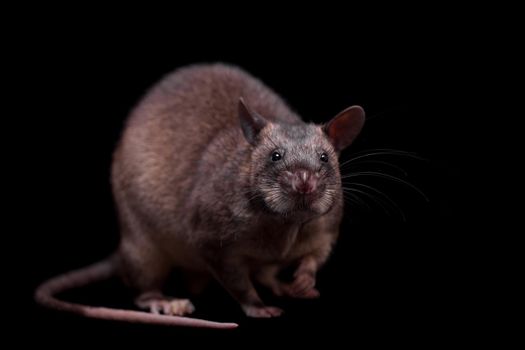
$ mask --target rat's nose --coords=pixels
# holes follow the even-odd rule
[[[292,173],[291,183],[293,190],[299,193],[304,194],[308,194],[314,192],[317,188],[317,176],[311,172],[303,169],[300,169],[293,172]]]

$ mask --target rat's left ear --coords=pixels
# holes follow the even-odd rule
[[[323,129],[337,152],[339,152],[351,144],[360,132],[365,122],[365,113],[362,107],[358,106],[351,106],[341,112],[324,126]]]
[[[261,116],[255,112],[250,109],[246,104],[243,98],[241,97],[238,103],[238,109],[240,124],[244,135],[246,139],[250,144],[255,145],[257,142],[257,138],[260,131],[266,126],[268,122]]]

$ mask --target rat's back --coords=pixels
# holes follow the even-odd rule
[[[207,145],[220,129],[233,127],[239,131],[238,106],[240,96],[256,111],[271,121],[293,122],[298,120],[297,116],[293,114],[280,97],[260,81],[237,67],[220,64],[211,65],[194,65],[179,69],[167,76],[152,88],[132,113],[128,122],[127,133],[135,131],[135,125],[143,131],[150,130],[149,136],[156,137],[166,133],[177,133],[177,140],[168,139],[170,143],[174,142],[183,149],[188,146]]]

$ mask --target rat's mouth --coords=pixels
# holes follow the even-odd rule
[[[298,194],[293,194],[295,204],[297,209],[303,210],[307,210],[311,209],[320,197],[320,193],[316,192],[312,193]]]
[[[264,201],[271,211],[279,213],[287,213],[287,215],[294,212],[311,213],[316,213],[323,211],[323,207],[329,204],[327,198],[325,201],[326,193],[325,186],[319,186],[315,191],[303,193],[292,190],[289,186],[280,184],[279,192],[274,189],[276,188],[264,188],[262,192],[264,195]]]

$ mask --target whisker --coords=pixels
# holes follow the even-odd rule
[[[395,210],[399,215],[400,216],[402,221],[406,223],[406,217],[404,213],[404,212],[399,205],[388,196],[384,193],[370,186],[364,185],[361,186],[363,186],[370,189],[383,196],[385,198],[383,199],[378,198],[380,197],[375,197],[382,203],[384,203],[384,205],[388,205],[389,208],[395,209]],[[354,183],[354,185],[361,185],[361,184]]]
[[[373,152],[357,156],[358,157],[353,157],[350,159],[340,164],[340,168],[341,167],[347,164],[354,162],[359,159],[360,159],[377,155],[385,155],[398,156],[402,156],[422,161],[424,161],[428,162],[429,160],[425,158],[419,156],[412,153],[407,152],[403,151],[376,151],[378,152]]]
[[[386,194],[383,192],[372,186],[354,182],[350,183],[347,183],[347,185],[352,185],[364,187],[373,191],[384,197],[386,202],[391,206],[397,209],[398,212],[402,218],[403,221],[406,222],[406,217],[403,211],[399,205]]]
[[[371,210],[371,208],[366,201],[365,201],[357,195],[353,193],[349,192],[346,192],[346,194],[351,195],[358,201],[365,206],[369,210]],[[347,189],[343,189],[343,193],[345,193],[345,190],[349,190]],[[358,192],[360,191],[356,191],[354,192]]]
[[[348,203],[349,200],[351,205],[352,202],[357,204],[358,208],[359,207],[361,206],[361,203],[353,198],[357,197],[353,194],[349,193],[344,193],[343,191],[343,197],[344,201]]]
[[[408,174],[404,169],[399,166],[396,165],[389,162],[376,160],[363,160],[352,164],[346,164],[346,167],[356,166],[365,163],[378,164],[382,164],[386,166],[390,167],[397,170],[403,174],[404,176],[408,176]]]
[[[371,199],[372,201],[378,205],[384,210],[387,215],[390,215],[390,213],[388,209],[383,203],[383,201],[367,192],[359,190],[358,189],[345,187],[344,190],[349,191],[360,193]]]
[[[373,176],[380,177],[392,180],[403,184],[411,188],[418,193],[428,202],[430,201],[429,199],[419,188],[405,180],[389,174],[379,173],[380,172],[367,171],[363,171],[365,172],[360,172],[352,173],[348,175],[340,177],[343,179],[354,177],[363,176]]]

